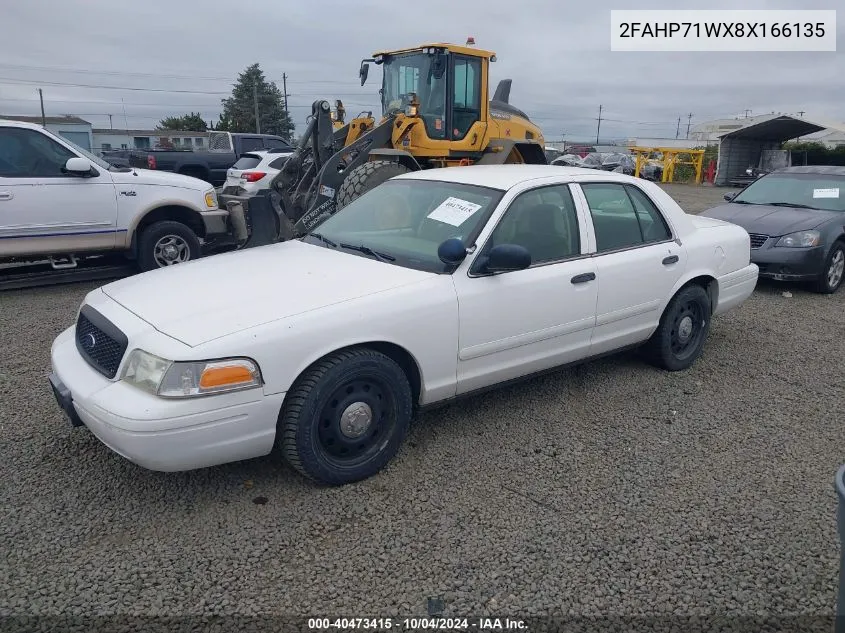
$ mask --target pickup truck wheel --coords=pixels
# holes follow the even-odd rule
[[[195,233],[186,225],[175,221],[159,221],[144,228],[138,240],[138,263],[141,271],[147,271],[183,263],[200,257],[201,248],[199,240]]]
[[[711,311],[711,303],[709,295],[701,286],[691,285],[679,291],[670,302],[661,318],[659,326],[644,347],[645,356],[652,364],[670,371],[684,370],[690,367],[700,355],[709,332]]]
[[[289,464],[301,474],[322,484],[342,485],[374,476],[394,457],[402,443],[409,427],[412,410],[412,394],[408,379],[398,364],[387,356],[370,349],[360,348],[334,353],[315,363],[295,382],[287,396],[280,417],[276,440]]]

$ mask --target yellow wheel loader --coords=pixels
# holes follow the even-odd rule
[[[345,123],[345,108],[337,100],[334,113],[326,100],[315,101],[303,137],[268,189],[252,196],[221,196],[221,204],[227,206],[242,244],[252,246],[304,235],[349,202],[394,176],[413,170],[481,164],[525,163],[547,164],[543,132],[520,110],[509,104],[511,79],[501,81],[491,99],[488,84],[490,63],[496,61],[495,53],[470,46],[436,43],[405,49],[379,52],[361,62],[359,77],[364,86],[372,63],[383,68],[381,90],[382,118],[378,121],[368,112]]]

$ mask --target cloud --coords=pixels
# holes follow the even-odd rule
[[[755,113],[806,111],[806,116],[845,121],[841,104],[845,102],[845,56],[841,53],[622,53],[609,51],[610,9],[631,7],[629,2],[579,3],[556,0],[432,0],[404,5],[378,0],[302,2],[207,0],[201,4],[158,0],[119,4],[110,0],[33,0],[4,7],[4,32],[0,62],[0,112],[34,114],[39,111],[36,88],[42,85],[48,114],[80,114],[100,126],[108,125],[110,113],[116,126],[151,127],[164,116],[199,110],[206,119],[216,119],[220,101],[242,69],[258,61],[268,78],[280,83],[285,72],[292,114],[300,132],[313,100],[342,98],[350,115],[369,108],[379,113],[377,94],[378,70],[363,88],[357,81],[358,62],[375,51],[433,41],[463,42],[473,35],[479,47],[495,50],[499,59],[491,68],[492,84],[505,77],[514,79],[511,101],[537,121],[549,138],[594,139],[599,104],[603,107],[602,137],[674,136],[680,116],[682,134],[691,112],[693,124],[712,118],[732,116],[750,109]],[[748,1],[742,8],[805,8],[805,1]],[[162,90],[155,92],[55,85],[68,83]],[[677,8],[677,2],[653,1],[638,9]],[[838,0],[820,0],[812,8],[837,8]],[[733,8],[734,2],[719,2],[715,8]]]

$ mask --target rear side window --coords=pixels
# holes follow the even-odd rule
[[[287,155],[282,157],[278,158],[269,163],[269,167],[273,169],[281,170],[283,166],[289,157]]]
[[[582,183],[581,187],[587,200],[594,225],[598,252],[605,252],[634,247],[670,239],[669,229],[659,212],[647,196],[635,187],[612,183]]]
[[[259,150],[263,148],[262,138],[258,137],[247,137],[245,138],[241,138],[241,147],[242,151],[250,151]]]
[[[265,138],[264,143],[265,148],[291,149],[289,145],[281,139]]]
[[[256,155],[248,154],[240,157],[237,162],[233,165],[233,169],[241,170],[254,168],[259,165],[261,161],[261,157]]]

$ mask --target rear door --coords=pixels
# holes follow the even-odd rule
[[[241,183],[241,178],[244,172],[255,168],[259,166],[262,160],[262,155],[255,153],[247,153],[240,156],[240,158],[227,170],[226,179],[224,186],[224,193],[234,193],[234,189],[237,189]],[[232,191],[228,190],[233,187]]]
[[[598,293],[596,320],[590,355],[600,354],[643,341],[658,326],[662,307],[686,268],[687,257],[685,249],[676,241],[669,224],[646,193],[635,185],[616,182],[585,182],[580,184],[578,198],[592,224]]]
[[[14,127],[0,127],[0,256],[115,249],[117,230],[117,209],[116,192],[110,173],[99,166],[95,167],[98,175],[85,178],[64,173],[63,168],[68,159],[78,156],[74,151],[47,135],[35,129]]]

